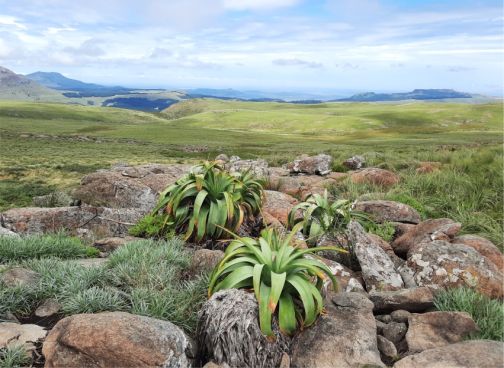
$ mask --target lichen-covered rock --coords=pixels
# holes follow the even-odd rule
[[[405,310],[411,312],[421,312],[433,307],[434,295],[428,287],[417,287],[415,288],[406,289],[395,291],[373,292],[369,294],[370,299],[374,304],[374,313],[385,313],[397,310]]]
[[[315,156],[310,156],[304,155],[290,163],[287,166],[291,173],[301,173],[313,175],[326,175],[331,172],[332,158],[331,156],[324,154],[320,154]]]
[[[473,248],[490,261],[494,263],[501,272],[504,272],[504,256],[500,250],[490,241],[482,237],[475,235],[468,234],[466,235],[458,236],[451,241],[454,243],[459,244],[463,244],[469,246]]]
[[[20,235],[8,229],[3,227],[4,226],[0,226],[0,236],[5,236],[9,237],[20,238]],[[1,221],[1,216],[0,219]]]
[[[275,218],[280,221],[282,225],[286,226],[288,221],[288,215],[290,211],[298,202],[295,198],[287,194],[275,191],[265,190],[264,193],[263,209],[262,210]]]
[[[335,261],[324,258],[319,258],[331,271],[338,281],[339,291],[352,292],[365,292],[364,288],[359,279],[352,270],[339,263]],[[325,283],[325,288],[329,291],[333,290],[331,279],[327,279]]]
[[[410,355],[405,357],[394,364],[393,368],[445,368],[449,367],[466,368],[495,368],[504,366],[504,343],[495,341],[483,340],[474,340],[470,341],[466,341],[426,350],[418,354]]]
[[[268,340],[262,333],[259,326],[258,305],[253,293],[248,293],[243,290],[235,289],[228,289],[216,293],[205,303],[200,311],[197,330],[200,364],[210,360],[220,365],[227,364],[231,367],[277,367],[282,359],[283,353],[289,350],[290,338],[280,333],[277,324],[273,323],[273,328],[276,338],[275,342]]]
[[[181,368],[190,367],[195,356],[194,345],[181,329],[169,322],[122,312],[108,312],[96,314],[80,314],[67,317],[58,322],[50,332],[43,345],[43,351],[46,368],[61,367],[171,367]]]
[[[389,187],[394,185],[398,183],[400,179],[396,174],[390,171],[382,169],[376,168],[366,168],[352,173],[350,177],[352,182],[358,184],[371,184],[385,187]]]
[[[173,183],[183,175],[189,172],[191,166],[175,164],[171,165],[149,164],[137,166],[116,166],[109,170],[100,170],[94,173],[89,174],[82,179],[80,187],[74,191],[73,196],[86,204],[94,206],[101,206],[115,208],[136,208],[148,212],[156,205],[158,194],[167,186]]]
[[[494,264],[471,247],[461,244],[453,244],[446,241],[434,241],[429,243],[422,243],[411,250],[408,259],[408,264],[414,272],[414,279],[419,286],[428,286],[434,288],[447,288],[463,286],[474,288],[481,293],[493,298],[503,298],[503,289],[504,277]]]
[[[382,200],[371,200],[369,201],[360,201],[355,204],[354,210],[364,212],[370,214],[374,221],[381,223],[386,222],[397,222],[417,224],[421,221],[421,217],[415,209],[405,204],[399,202]]]
[[[77,235],[80,230],[90,230],[95,238],[114,236],[126,236],[128,233],[128,228],[137,222],[144,215],[143,211],[132,208],[121,208],[115,209],[99,207],[71,207],[37,208],[16,208],[8,210],[0,215],[0,221],[3,226],[19,234],[37,234],[52,233],[63,230],[70,234]]]
[[[406,335],[408,328],[405,323],[392,321],[384,326],[382,329],[382,333],[385,338],[392,342],[397,346]]]
[[[363,168],[365,166],[366,162],[365,158],[362,156],[356,155],[342,162],[342,165],[346,167],[351,170],[355,170]]]
[[[406,256],[411,248],[421,243],[436,240],[451,240],[460,230],[461,224],[446,218],[441,218],[439,219],[431,219],[424,221],[412,228],[401,236],[394,240],[391,244],[395,252],[399,255]]]
[[[336,368],[372,366],[383,367],[378,350],[376,332],[376,324],[372,312],[373,305],[363,294],[349,292],[351,293],[340,293],[334,296],[331,303],[326,304],[327,313],[320,316],[318,321],[311,327],[303,330],[294,340],[291,350],[291,367],[304,367],[309,368],[313,367]]]
[[[268,163],[264,159],[250,160],[243,160],[236,156],[232,156],[229,161],[225,164],[224,168],[230,172],[239,172],[250,171],[254,173],[257,177],[264,178],[269,175]]]
[[[406,340],[410,353],[417,353],[426,350],[462,341],[465,336],[478,331],[478,327],[469,314],[464,312],[444,312],[439,311],[420,314],[411,314],[408,319],[409,328],[406,336]]]
[[[403,279],[395,269],[394,264],[390,258],[386,253],[373,239],[368,236],[361,225],[355,221],[351,221],[348,227],[348,233],[349,241],[352,243],[354,252],[358,260],[362,270],[362,276],[365,282],[367,291],[377,291],[398,290],[404,287]]]

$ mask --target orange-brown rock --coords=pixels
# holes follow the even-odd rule
[[[441,166],[441,163],[437,162],[421,162],[420,161],[419,166],[416,170],[417,175],[418,174],[425,174],[439,171]]]
[[[288,220],[288,215],[290,211],[298,202],[295,198],[287,194],[276,191],[266,190],[264,192],[264,196],[263,211],[267,213],[272,216],[278,220],[286,227]]]
[[[469,246],[473,248],[497,266],[499,270],[504,271],[504,256],[498,248],[490,241],[482,237],[475,235],[469,235],[465,235],[459,236],[453,239],[452,243],[463,244]]]

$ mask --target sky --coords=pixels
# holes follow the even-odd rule
[[[290,91],[358,90],[363,91],[407,91],[416,88],[447,88],[499,96],[503,95],[503,19],[502,1],[428,0],[152,0],[0,0],[0,65],[22,74],[38,71],[57,71],[68,77],[101,84],[157,88],[224,88]]]

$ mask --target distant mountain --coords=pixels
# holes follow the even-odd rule
[[[347,96],[351,93],[355,93],[355,91],[350,92],[345,90],[326,91],[318,93],[289,91],[291,92],[273,91],[243,90],[229,89],[196,88],[183,91],[188,95],[188,98],[203,98],[207,97],[223,99],[234,99],[256,101],[282,101],[286,102],[297,101],[307,101],[311,100],[316,101],[325,101],[341,97]]]
[[[0,99],[10,99],[33,100],[56,100],[64,98],[59,92],[49,89],[30,79],[29,79],[22,75],[17,74],[6,68],[0,66]]]
[[[450,89],[416,89],[410,92],[400,93],[378,93],[370,92],[357,94],[347,98],[338,99],[333,101],[364,102],[392,101],[411,100],[437,100],[446,99],[469,98],[475,97],[471,94],[457,91]]]
[[[37,72],[26,75],[26,77],[46,87],[57,90],[70,91],[63,93],[66,97],[74,98],[83,97],[106,97],[121,94],[128,94],[133,90],[131,89],[119,86],[105,86],[97,84],[84,82],[66,77],[59,73],[55,72]]]

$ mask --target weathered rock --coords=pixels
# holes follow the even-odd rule
[[[425,287],[416,287],[418,288],[405,289],[396,291],[374,292],[369,293],[370,299],[374,304],[374,309],[375,313],[379,313],[390,312],[396,310],[405,310],[411,312],[421,312],[433,307],[434,296],[429,288]]]
[[[375,316],[376,320],[381,322],[385,324],[392,322],[392,319],[390,315],[388,314],[380,314],[382,315],[377,315]]]
[[[107,263],[107,259],[105,258],[81,258],[83,259],[78,259],[70,261],[78,265],[86,268],[99,267],[103,266]]]
[[[423,242],[429,242],[433,240],[449,240],[455,236],[459,231],[461,227],[461,224],[453,221],[453,220],[445,218],[439,219],[432,219],[422,222],[392,242],[392,246],[397,255],[405,256],[411,248]]]
[[[203,249],[199,249],[194,252],[191,263],[190,269],[195,273],[207,272],[211,272],[215,267],[224,257],[224,252],[217,250]]]
[[[56,191],[50,194],[41,196],[37,196],[33,198],[32,202],[34,207],[64,207],[73,205],[74,199],[65,192]]]
[[[324,154],[320,154],[315,156],[310,156],[304,155],[290,163],[287,166],[291,173],[301,173],[313,175],[326,175],[331,172],[332,158],[331,156]]]
[[[53,299],[47,299],[40,305],[39,305],[35,311],[35,316],[42,318],[53,316],[59,312],[62,306],[61,305],[57,300]]]
[[[366,168],[352,173],[350,177],[352,182],[358,184],[371,184],[386,187],[392,186],[398,183],[400,179],[396,174],[390,171],[382,169],[376,168]]]
[[[20,238],[20,235],[12,231],[1,226],[0,227],[0,236],[6,236],[11,237]],[[0,219],[1,221],[1,217]]]
[[[103,252],[107,252],[108,253],[112,252],[118,248],[133,241],[142,240],[142,238],[140,238],[129,236],[123,237],[110,237],[104,238],[97,240],[93,243],[93,246]]]
[[[393,368],[445,368],[449,367],[466,368],[495,368],[504,366],[504,343],[495,341],[483,340],[472,340],[448,345],[433,349],[426,350],[418,354],[410,355],[400,360],[394,364]]]
[[[40,278],[39,274],[31,270],[25,268],[19,267],[14,267],[7,270],[0,274],[0,281],[8,287],[13,287],[20,286],[29,288],[33,288],[38,282]]]
[[[399,344],[404,337],[405,337],[408,330],[408,328],[405,323],[396,322],[392,321],[384,326],[382,329],[382,333],[384,337],[395,344]]]
[[[230,159],[229,159],[228,155],[224,154],[220,154],[216,156],[215,161],[221,161],[225,163],[229,162]]]
[[[96,314],[81,314],[70,316],[58,322],[50,332],[43,345],[43,353],[45,357],[45,367],[138,367],[142,366],[157,367],[189,367],[194,357],[193,344],[180,328],[169,322],[122,312],[109,312]]]
[[[252,172],[258,177],[263,178],[267,177],[269,174],[268,163],[264,159],[250,160],[243,160],[236,156],[232,156],[229,161],[225,164],[225,168],[230,172],[242,172],[250,170]]]
[[[413,224],[396,222],[390,222],[390,224],[394,227],[395,231],[393,237],[394,240],[398,238],[415,227],[417,225]]]
[[[418,174],[425,174],[439,171],[441,166],[441,163],[437,162],[421,162],[420,161],[419,166],[416,170],[417,175]]]
[[[351,170],[357,170],[362,168],[365,166],[366,162],[365,158],[362,156],[356,155],[342,162],[342,165],[346,167]]]
[[[482,237],[475,235],[470,235],[466,235],[458,236],[451,241],[454,243],[459,244],[463,244],[469,246],[473,248],[490,261],[494,263],[502,273],[504,270],[504,256],[498,248],[490,241]]]
[[[390,316],[394,322],[407,323],[409,318],[411,315],[411,313],[405,310],[396,310],[392,312],[391,312]]]
[[[382,360],[383,361],[387,364],[391,364],[394,360],[398,358],[398,354],[397,350],[395,346],[391,341],[386,338],[382,336],[378,335],[377,338],[378,349],[379,349]]]
[[[468,313],[462,312],[437,312],[439,311],[420,314],[411,314],[408,320],[409,327],[406,338],[410,353],[415,353],[462,341],[465,336],[478,331],[478,327]]]
[[[290,368],[290,357],[287,353],[283,353],[282,358],[280,363],[279,368]]]
[[[8,210],[2,214],[0,220],[3,226],[19,234],[35,234],[52,233],[62,230],[74,235],[79,234],[79,230],[87,230],[91,231],[94,237],[123,236],[128,235],[128,228],[137,222],[142,217],[144,213],[138,209],[126,208],[115,209],[99,207],[58,207],[54,208],[17,208]]]
[[[364,288],[358,278],[353,271],[346,267],[335,261],[324,258],[319,258],[332,272],[339,284],[339,291],[354,292],[365,292]],[[329,291],[333,290],[332,287],[332,283],[330,279],[326,279],[325,288]]]
[[[290,211],[298,202],[296,199],[284,193],[268,190],[264,190],[264,196],[263,211],[267,213],[277,219],[286,227],[288,220],[288,215]]]
[[[399,202],[382,200],[371,200],[369,201],[361,201],[356,203],[354,207],[355,210],[370,214],[374,221],[381,223],[386,222],[396,222],[417,224],[421,221],[421,217],[415,209],[405,204]]]
[[[377,346],[376,325],[372,312],[373,305],[365,296],[359,293],[340,293],[333,297],[333,303],[326,305],[327,313],[319,317],[318,321],[312,326],[302,331],[294,340],[291,350],[291,367],[322,367],[327,368],[331,367],[340,368],[349,367],[372,366],[383,367]]]
[[[385,327],[386,323],[383,322],[375,317],[376,324],[377,328],[377,333],[378,335],[382,335],[383,329]]]
[[[258,305],[253,293],[248,293],[243,290],[235,289],[228,289],[216,293],[205,303],[200,311],[197,332],[200,359],[205,358],[219,364],[225,363],[232,367],[274,367],[278,366],[282,358],[283,353],[288,351],[290,339],[279,332],[278,326],[274,322],[273,329],[276,337],[276,341],[269,341],[261,332],[258,321]]]
[[[360,224],[352,220],[348,226],[348,237],[353,246],[354,252],[358,260],[362,270],[362,276],[365,282],[367,291],[378,291],[397,290],[403,288],[404,285],[401,276],[395,270],[394,265],[390,258],[381,247],[368,236]]]
[[[463,286],[474,288],[481,293],[493,298],[503,298],[503,291],[504,275],[500,272],[494,264],[471,247],[461,244],[454,244],[444,241],[435,241],[428,243],[422,243],[410,250],[408,260],[408,265],[414,272],[414,279],[419,286],[428,286],[434,288],[447,288]]]
[[[336,184],[338,180],[328,177],[324,177],[316,175],[286,176],[280,176],[270,175],[268,179],[268,187],[277,191],[288,194],[297,198],[303,199],[312,194],[323,194],[326,189],[330,186]]]
[[[173,183],[183,175],[189,172],[190,166],[177,164],[169,165],[147,164],[138,166],[116,166],[109,170],[102,170],[85,176],[81,181],[81,186],[74,191],[73,196],[84,203],[95,206],[101,206],[115,208],[136,208],[148,212],[155,206],[157,199],[157,195],[167,186]]]
[[[0,322],[0,349],[22,345],[28,350],[34,350],[34,343],[44,338],[48,332],[41,327],[33,324],[21,324],[9,322]]]

